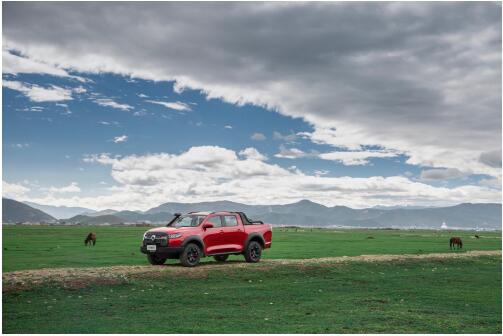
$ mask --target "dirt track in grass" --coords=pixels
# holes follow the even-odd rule
[[[398,255],[370,255],[333,257],[306,259],[264,259],[259,263],[253,264],[236,261],[230,261],[225,263],[205,262],[194,268],[187,268],[177,264],[173,264],[158,266],[115,266],[84,268],[53,268],[7,272],[3,272],[3,291],[26,289],[47,282],[53,282],[60,283],[65,287],[78,289],[86,287],[92,284],[111,284],[127,281],[129,277],[142,276],[156,276],[169,274],[175,276],[202,277],[212,270],[237,269],[269,269],[278,265],[289,265],[294,266],[317,265],[329,267],[334,263],[357,262],[384,262],[429,259],[464,258],[484,256],[501,256],[501,250],[491,251],[473,251],[453,253],[408,254]]]

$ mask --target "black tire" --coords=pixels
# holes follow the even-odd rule
[[[199,246],[193,243],[188,243],[181,255],[180,256],[180,261],[183,266],[188,267],[193,267],[197,265],[199,263],[201,255],[201,250]]]
[[[154,255],[156,254],[149,254],[148,253],[147,258],[150,264],[155,265],[163,265],[167,259],[168,258],[164,258]]]
[[[246,262],[254,263],[259,262],[261,257],[262,247],[260,243],[256,241],[251,241],[247,246],[244,255]]]
[[[224,262],[228,259],[229,255],[216,255],[215,257],[214,255],[214,259],[218,262]]]

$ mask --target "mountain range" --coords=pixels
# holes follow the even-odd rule
[[[55,218],[60,219],[72,217],[76,215],[81,214],[88,212],[95,212],[94,210],[82,207],[75,207],[59,206],[45,205],[26,201],[22,202],[36,209],[38,209],[46,213]]]
[[[160,224],[168,222],[176,212],[183,213],[194,211],[215,211],[219,210],[238,211],[244,211],[250,218],[277,225],[291,225],[309,227],[354,227],[377,228],[439,228],[443,227],[465,229],[479,229],[500,230],[502,225],[501,204],[491,203],[479,203],[475,204],[467,203],[446,207],[401,207],[354,209],[343,206],[328,207],[308,200],[303,200],[295,203],[280,205],[250,205],[227,201],[188,203],[180,203],[168,202],[145,211],[117,211],[110,209],[99,211],[83,208],[77,208],[53,209],[59,207],[53,207],[30,203],[41,211],[34,213],[35,208],[19,202],[8,200],[25,206],[4,208],[3,222],[22,222],[21,218],[39,219],[39,221],[55,221],[52,215],[69,213],[74,216],[64,219],[59,218],[61,223],[70,224],[114,224],[147,222]],[[43,208],[47,209],[49,214],[41,212]],[[86,210],[77,214],[78,209]]]
[[[38,209],[36,209],[26,204],[10,199],[2,198],[2,223],[34,222],[32,223],[41,222],[56,222],[56,218],[55,218],[44,212]]]

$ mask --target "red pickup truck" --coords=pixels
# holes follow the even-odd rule
[[[201,257],[213,256],[216,261],[223,262],[231,255],[243,254],[247,262],[258,262],[261,257],[262,250],[271,247],[272,239],[272,230],[270,225],[257,221],[250,221],[243,212],[192,212],[184,215],[176,214],[174,219],[165,227],[155,228],[145,232],[140,250],[147,255],[148,261],[154,265],[164,264],[167,259],[179,258],[182,265],[190,267],[195,266],[199,263]]]

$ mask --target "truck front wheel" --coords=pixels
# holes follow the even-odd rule
[[[246,262],[254,263],[259,262],[261,257],[262,247],[257,241],[251,241],[248,245],[244,253],[244,255]]]
[[[150,264],[155,265],[160,265],[164,264],[167,258],[162,258],[152,254],[148,254],[147,257],[148,260]]]
[[[199,246],[195,244],[191,243],[188,243],[181,255],[180,256],[180,261],[183,266],[190,267],[196,266],[199,263],[201,255],[201,250]]]

